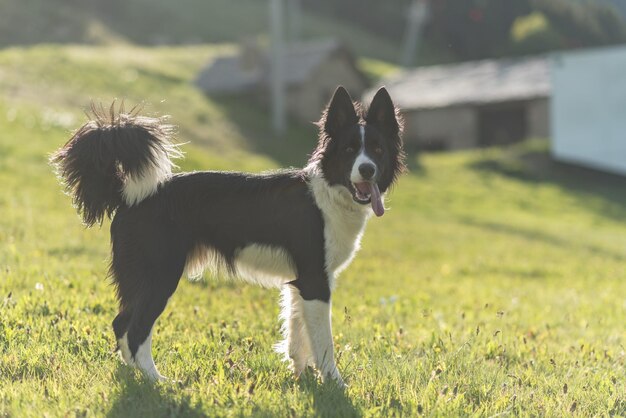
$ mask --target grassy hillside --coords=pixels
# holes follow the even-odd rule
[[[104,44],[124,42],[147,45],[212,43],[221,42],[237,43],[246,38],[265,40],[269,37],[269,2],[256,0],[181,0],[174,2],[166,0],[110,0],[106,2],[66,0],[31,0],[26,3],[20,0],[0,0],[0,46],[37,44],[42,42]],[[314,14],[303,12],[298,32],[303,39],[316,38],[337,38],[344,42],[359,56],[381,59],[396,62],[400,56],[400,47],[395,43],[348,22],[328,17],[319,17]],[[287,37],[293,38],[295,29],[287,24],[285,29]]]
[[[148,112],[168,113],[180,127],[180,140],[189,142],[184,170],[211,168],[255,171],[303,162],[315,139],[312,127],[292,127],[284,139],[272,137],[263,114],[241,99],[211,100],[194,91],[189,82],[196,70],[216,49],[212,47],[175,48],[39,47],[0,51],[0,327],[0,416],[208,416],[243,415],[271,416],[514,415],[626,415],[626,328],[626,180],[556,165],[546,157],[546,142],[534,141],[512,148],[410,157],[411,168],[388,199],[389,210],[382,219],[371,219],[359,256],[339,280],[333,308],[334,330],[340,367],[350,387],[343,393],[318,383],[312,374],[295,382],[270,346],[279,339],[277,292],[208,278],[197,283],[183,281],[155,329],[155,359],[163,373],[177,382],[153,386],[121,364],[115,353],[110,323],[116,312],[113,291],[105,279],[109,225],[85,231],[46,163],[47,155],[66,141],[71,131],[84,120],[80,111],[93,99],[107,102],[117,96],[132,104],[146,99]]]

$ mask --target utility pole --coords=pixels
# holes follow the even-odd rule
[[[289,27],[287,39],[293,42],[300,41],[302,34],[302,0],[287,0],[287,9],[288,27]]]
[[[270,0],[271,49],[270,76],[271,92],[272,114],[272,121],[274,132],[280,135],[284,133],[286,128],[285,99],[284,58],[284,0]]]
[[[406,68],[413,66],[415,57],[420,44],[423,26],[429,16],[429,7],[428,0],[413,0],[409,8],[407,17],[408,21],[404,39],[404,46],[401,60],[401,64]]]

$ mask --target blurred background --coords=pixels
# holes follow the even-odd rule
[[[218,416],[235,415],[288,416],[503,415],[562,416],[575,412],[586,416],[625,415],[626,330],[626,0],[0,0],[0,298],[0,416],[26,416],[37,410],[52,416],[163,416]],[[304,164],[317,140],[316,121],[338,83],[347,87],[354,99],[368,102],[375,90],[384,84],[404,116],[408,169],[386,199],[386,216],[370,220],[358,257],[342,275],[333,298],[334,331],[340,368],[349,383],[349,399],[316,389],[299,390],[271,347],[279,338],[277,293],[219,280],[183,281],[156,333],[155,357],[164,374],[184,382],[182,391],[139,386],[114,356],[110,322],[117,310],[113,292],[105,277],[109,247],[108,224],[85,231],[47,161],[85,120],[90,103],[144,105],[144,114],[170,115],[186,154],[178,163],[182,170],[260,171]]]
[[[240,99],[259,105],[250,111],[270,121],[273,133],[283,135],[289,123],[308,129],[338,84],[345,84],[355,99],[369,98],[376,87],[386,85],[406,118],[405,142],[408,150],[449,150],[515,143],[528,138],[552,138],[552,155],[560,160],[625,173],[622,109],[626,103],[623,76],[626,52],[618,46],[626,42],[626,0],[579,1],[573,0],[519,0],[504,2],[493,0],[398,0],[387,2],[371,0],[233,0],[183,0],[175,3],[158,0],[65,0],[33,1],[1,0],[0,47],[58,44],[109,46],[97,53],[110,67],[120,66],[119,82],[130,84],[147,69],[150,54],[156,71],[168,82],[179,76],[165,70],[166,65],[182,65],[197,89],[231,109]],[[95,89],[84,80],[90,74],[81,74],[69,84],[86,84],[79,105],[91,99],[108,101],[108,96],[125,97],[136,101],[169,100],[166,94],[144,95],[122,88]],[[7,97],[22,98],[35,86],[23,86],[5,67],[3,83]],[[163,65],[153,60],[165,46],[187,46],[172,53],[179,58]],[[58,50],[57,61],[76,59],[79,49]],[[36,81],[48,87],[59,80],[46,72]],[[80,71],[71,63],[72,69],[48,68],[49,73]],[[602,126],[602,138],[589,139],[597,127]],[[133,68],[130,62],[144,61],[141,68]],[[41,58],[47,52],[28,52]]]

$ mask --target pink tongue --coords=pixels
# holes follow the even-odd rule
[[[377,184],[375,183],[370,183],[371,203],[372,208],[376,216],[379,217],[384,214],[384,207],[382,203],[380,192]]]
[[[375,182],[364,182],[355,184],[361,193],[370,195],[371,205],[373,212],[379,217],[384,214],[384,208],[381,199],[380,192],[378,186]]]

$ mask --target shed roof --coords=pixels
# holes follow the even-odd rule
[[[551,92],[550,71],[548,57],[542,56],[512,59],[492,59],[454,64],[423,67],[398,74],[383,81],[396,105],[405,110],[448,107],[457,105],[484,104],[544,97],[548,97]],[[367,99],[375,92],[371,91],[366,94]]]
[[[203,90],[210,93],[243,92],[268,82],[270,74],[269,58],[266,51],[258,51],[258,62],[254,65],[245,66],[244,61],[241,54],[222,57],[215,59],[201,71],[195,83]],[[360,74],[347,50],[336,40],[324,40],[287,44],[284,51],[284,72],[285,80],[288,86],[305,82],[322,63],[334,54],[344,53],[355,70]]]
[[[226,93],[233,93],[246,91],[258,85],[263,76],[262,68],[258,67],[249,68],[244,66],[240,56],[226,56],[216,58],[204,69],[199,74],[196,80],[196,84],[203,90],[207,92]]]
[[[285,79],[287,84],[297,84],[305,81],[311,76],[314,70],[333,54],[343,51],[345,50],[336,40],[328,40],[324,41],[320,41],[292,44],[287,45],[284,56],[284,71]]]

